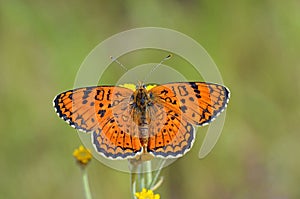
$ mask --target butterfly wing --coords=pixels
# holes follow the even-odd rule
[[[182,117],[194,125],[198,125],[202,126],[207,124],[214,120],[226,107],[229,101],[230,93],[228,89],[224,86],[212,83],[200,82],[180,82],[178,83],[171,83],[158,86],[155,87],[150,90],[156,98],[157,103],[163,103],[172,110],[182,113]]]
[[[193,126],[187,121],[182,119],[182,115],[181,112],[174,109],[173,110],[168,107],[167,104],[162,105],[157,103],[150,108],[150,114],[150,118],[158,118],[150,123],[148,144],[147,149],[149,153],[156,157],[169,158],[175,158],[180,157],[186,153],[191,147],[193,143],[195,136],[195,130]]]
[[[164,107],[160,109],[166,113],[164,120],[164,124],[159,126],[159,128],[150,129],[150,134],[148,146],[149,153],[150,153],[156,156],[165,157],[179,157],[185,154],[192,146],[195,136],[195,130],[193,125],[198,125],[202,126],[208,124],[220,114],[225,108],[229,99],[229,90],[225,87],[217,84],[201,82],[184,82],[180,83],[172,83],[156,86],[150,90],[154,97],[154,103]],[[157,115],[153,114],[153,118],[157,117]]]
[[[129,129],[133,132],[137,132],[136,127],[133,125],[131,120],[125,121],[124,118],[128,117],[130,98],[133,92],[132,90],[123,87],[107,86],[98,86],[94,87],[89,87],[76,89],[64,92],[56,96],[54,100],[54,106],[59,117],[66,121],[69,125],[83,132],[92,132],[92,138],[94,146],[99,153],[108,158],[115,159],[124,159],[129,157],[133,157],[142,152],[140,140],[134,133],[130,133]]]

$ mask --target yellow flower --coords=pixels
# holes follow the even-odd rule
[[[78,147],[80,148],[75,149],[73,153],[73,155],[79,164],[80,163],[82,165],[87,165],[92,158],[92,156],[90,150],[85,148],[85,147],[81,145],[81,146]]]
[[[135,196],[139,199],[160,199],[160,195],[159,194],[155,194],[155,196],[152,190],[148,190],[144,188],[143,188],[141,192],[139,192],[135,193]]]

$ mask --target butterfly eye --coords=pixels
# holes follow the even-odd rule
[[[146,85],[142,85],[143,88],[146,89]]]

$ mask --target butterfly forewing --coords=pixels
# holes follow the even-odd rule
[[[181,112],[183,119],[188,121],[194,125],[203,125],[207,124],[213,120],[218,114],[224,110],[228,102],[229,98],[229,90],[225,87],[217,84],[201,82],[181,82],[179,83],[173,83],[165,84],[155,87],[150,90],[157,98],[159,102],[165,104],[172,110],[176,112]]]

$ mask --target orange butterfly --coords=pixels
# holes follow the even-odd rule
[[[102,156],[112,159],[121,159],[136,158],[140,155],[149,154],[156,157],[169,158],[175,158],[180,157],[189,151],[195,138],[195,130],[194,125],[199,126],[203,126],[214,120],[226,107],[229,100],[230,94],[229,90],[224,86],[212,83],[198,82],[177,82],[151,86],[147,86],[140,83],[133,89],[120,86],[99,86],[80,88],[64,92],[56,96],[54,100],[54,106],[58,115],[70,125],[76,129],[86,132],[91,132],[92,140],[94,147]]]

